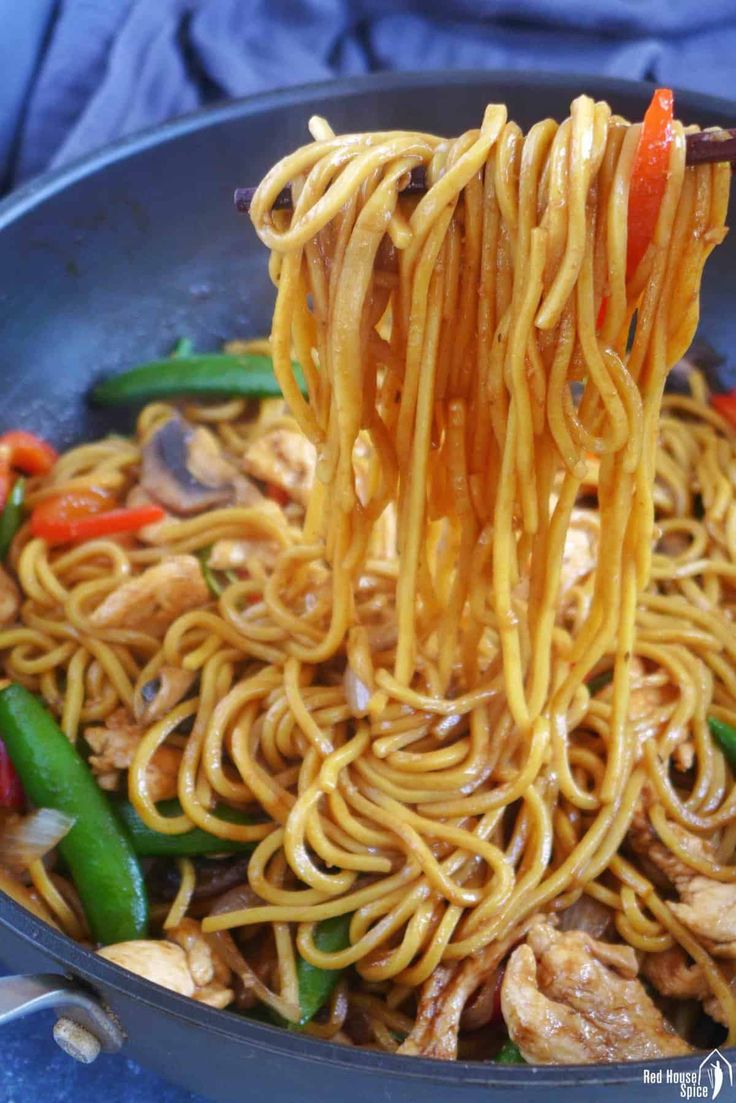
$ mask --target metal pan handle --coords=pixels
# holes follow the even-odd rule
[[[0,976],[0,1026],[38,1011],[53,1009],[60,1014],[52,1032],[57,1044],[73,1058],[84,1063],[90,1063],[102,1052],[117,1052],[125,1041],[123,1031],[113,1015],[98,999],[76,983],[61,975],[50,974]]]

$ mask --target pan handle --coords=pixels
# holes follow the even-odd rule
[[[0,976],[0,1026],[39,1011],[53,1008],[60,1014],[53,1031],[55,1041],[62,1049],[77,1060],[87,1064],[93,1061],[101,1051],[115,1052],[121,1048],[124,1040],[123,1031],[113,1015],[96,997],[74,982],[59,974],[48,974]]]

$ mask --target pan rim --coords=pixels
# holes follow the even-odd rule
[[[330,1042],[303,1036],[203,1005],[165,989],[97,956],[33,915],[0,891],[0,926],[47,954],[59,967],[93,987],[97,985],[209,1032],[219,1034],[238,1044],[338,1070],[388,1075],[397,1080],[426,1080],[453,1086],[481,1085],[490,1088],[557,1088],[569,1086],[603,1087],[642,1083],[642,1069],[697,1068],[697,1057],[600,1065],[579,1065],[503,1067],[490,1062],[446,1061],[351,1049]],[[405,89],[454,85],[472,87],[502,82],[508,87],[567,90],[572,94],[587,86],[599,97],[650,91],[654,82],[602,77],[590,74],[529,73],[500,69],[462,69],[398,73],[381,73],[304,84],[236,99],[225,104],[204,108],[132,134],[24,184],[0,202],[0,233],[35,208],[84,178],[145,151],[208,128],[224,125],[280,106],[304,106],[324,99],[339,98],[376,91],[399,92]],[[684,90],[677,95],[689,113],[704,112],[732,119],[736,116],[735,100]],[[736,1054],[736,1048],[724,1049],[725,1054]]]

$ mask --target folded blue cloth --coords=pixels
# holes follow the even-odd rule
[[[0,134],[0,168],[16,182],[70,160],[116,138],[218,99],[338,76],[387,69],[417,70],[476,67],[575,72],[650,79],[662,83],[736,98],[736,4],[731,0],[537,0],[287,0],[74,0],[55,0],[56,10],[37,73],[31,81],[24,115],[15,123],[16,143],[3,149]],[[0,0],[0,26],[18,20],[18,0]],[[7,117],[0,89],[0,117]],[[47,8],[51,0],[36,0]]]

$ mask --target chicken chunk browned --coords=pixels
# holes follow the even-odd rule
[[[666,997],[680,1000],[695,999],[701,1001],[705,1012],[718,1023],[728,1025],[726,1014],[719,1000],[712,991],[703,970],[699,964],[689,959],[682,947],[677,945],[660,953],[647,954],[642,965],[642,972],[660,994]],[[720,966],[722,974],[731,987],[732,991],[736,988],[736,969],[732,962],[721,962]]]
[[[500,963],[510,947],[524,932],[527,927],[521,927],[514,935],[503,942],[491,944],[479,953],[460,962],[440,964],[423,985],[413,1029],[398,1049],[399,1054],[425,1056],[448,1060],[457,1059],[458,1039],[463,1015],[473,995],[494,979]]]
[[[628,841],[635,851],[648,859],[676,888],[680,900],[669,903],[669,907],[679,920],[694,933],[710,952],[719,957],[736,958],[736,884],[714,880],[696,871],[660,841],[647,816],[644,804],[640,803],[634,816],[628,835]],[[697,859],[717,861],[712,843],[693,834],[672,821],[669,826],[678,839],[683,850]]]
[[[276,541],[256,538],[241,538],[239,539],[222,539],[215,542],[209,555],[208,566],[214,570],[250,570],[253,565],[259,565],[267,573],[272,570],[278,557],[281,547]]]
[[[294,500],[306,507],[315,474],[316,464],[316,451],[311,442],[298,430],[276,425],[254,440],[246,450],[243,459],[243,466],[246,473],[254,478],[272,484],[288,493]]]
[[[166,940],[135,940],[106,946],[98,951],[101,956],[157,984],[211,1006],[221,1009],[233,1001],[235,995],[229,985],[232,975],[230,970],[214,951],[202,934],[199,923],[192,919],[187,919],[168,931]]]
[[[89,764],[100,788],[113,791],[119,787],[124,772],[129,768],[144,733],[144,728],[133,722],[125,708],[119,708],[108,716],[104,726],[87,728],[84,734],[86,741],[93,752],[89,758]],[[182,753],[176,748],[164,745],[157,749],[150,762],[146,772],[148,792],[154,802],[176,797],[178,773]]]
[[[141,629],[152,635],[162,635],[173,621],[183,613],[208,603],[210,596],[198,559],[190,555],[174,555],[166,558],[113,590],[90,615],[90,622],[97,627],[120,627]]]
[[[688,1054],[692,1049],[665,1020],[637,978],[637,958],[632,947],[601,942],[581,931],[558,931],[544,921],[531,927],[525,944],[513,951],[507,965],[502,986],[502,1013],[511,1036],[527,1062],[539,1064],[568,1064],[641,1060]]]

